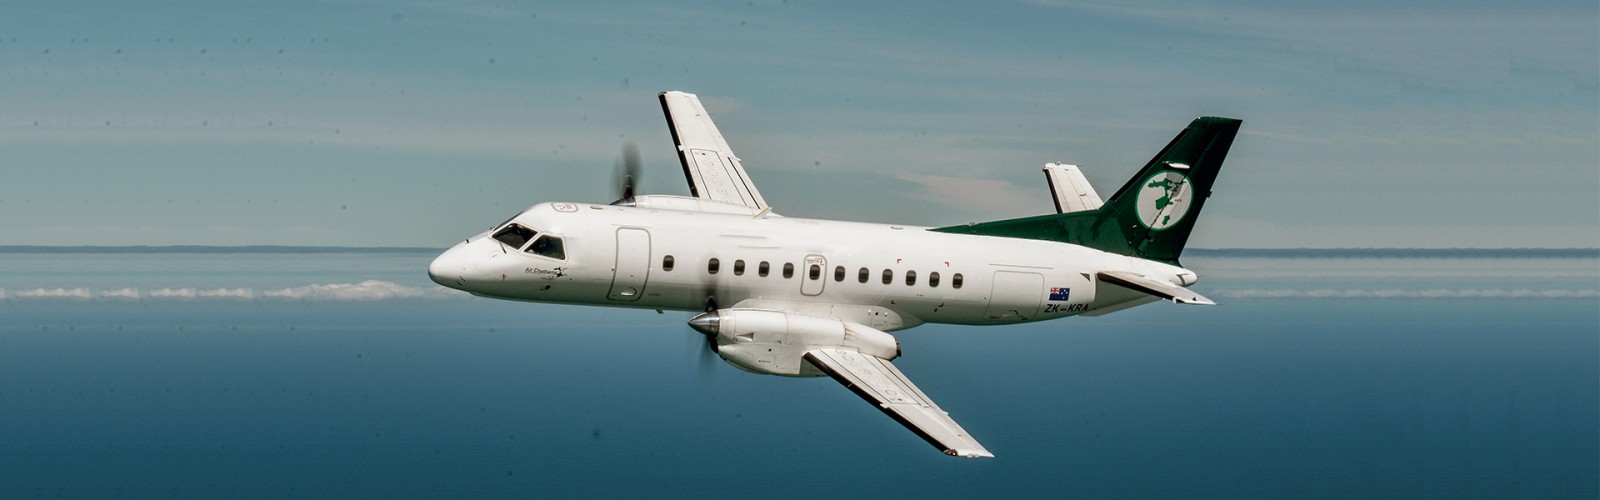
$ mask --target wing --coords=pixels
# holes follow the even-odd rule
[[[993,458],[992,454],[980,444],[914,385],[887,360],[844,348],[823,348],[805,352],[804,358],[814,366],[826,373],[948,455],[972,458]]]
[[[692,195],[698,198],[761,210],[768,207],[700,102],[697,95],[670,90],[659,95]]]

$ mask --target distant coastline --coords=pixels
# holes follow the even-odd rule
[[[1222,248],[1215,249],[1192,248],[1185,251],[1185,256],[1204,257],[1306,258],[1410,258],[1443,259],[1507,258],[1571,259],[1600,259],[1600,248],[1447,248],[1437,249],[1415,248],[1333,248],[1327,249],[1305,248],[1283,249]],[[322,246],[282,246],[266,245],[232,246],[179,245],[171,246],[55,246],[33,245],[0,245],[0,254],[429,254],[442,252],[444,247],[344,247]]]

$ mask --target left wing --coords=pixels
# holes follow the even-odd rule
[[[981,445],[887,360],[851,349],[830,347],[807,351],[803,358],[820,370],[826,373],[948,455],[972,458],[993,458],[992,454]]]
[[[764,210],[768,207],[700,102],[696,95],[677,91],[668,91],[659,95],[692,195],[701,199],[748,207],[754,210]]]

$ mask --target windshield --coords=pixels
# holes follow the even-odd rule
[[[509,247],[523,250],[528,253],[559,260],[565,260],[564,245],[561,237],[549,234],[542,234],[535,230],[516,223],[510,223],[493,234],[493,238]]]
[[[537,232],[533,230],[520,225],[521,224],[511,223],[493,234],[493,238],[511,247],[520,249],[529,241],[533,239],[537,236]]]
[[[564,250],[561,238],[548,234],[544,234],[537,238],[526,250],[527,252],[559,260],[564,260]]]

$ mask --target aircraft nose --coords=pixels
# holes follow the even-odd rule
[[[446,251],[434,259],[428,267],[428,276],[437,284],[448,287],[458,289],[463,285],[463,280],[467,267],[467,262],[459,246]]]

